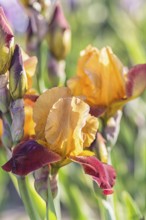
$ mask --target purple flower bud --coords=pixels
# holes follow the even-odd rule
[[[23,99],[18,99],[12,102],[11,103],[10,109],[12,118],[11,132],[12,138],[14,143],[17,143],[22,139],[24,131],[23,126],[24,128],[24,103]]]
[[[56,5],[52,19],[49,26],[49,31],[47,37],[48,42],[50,51],[54,55],[57,60],[61,60],[64,59],[70,50],[71,44],[71,32],[67,21],[61,8],[60,4],[56,4]]]
[[[12,54],[13,53],[14,39],[13,33],[9,25],[6,17],[2,8],[1,6],[0,9],[0,74],[2,74],[6,73],[10,65]]]
[[[65,69],[65,61],[61,60],[63,61],[60,61],[56,60],[54,56],[50,54],[49,53],[48,62],[48,68],[49,80],[51,84],[51,86],[56,86],[65,84],[64,83],[66,78]]]
[[[13,99],[15,100],[21,98],[22,98],[25,93],[27,89],[27,79],[25,71],[23,65],[21,50],[19,46],[17,45],[15,45],[15,48],[14,53],[12,58],[10,67],[9,82],[9,87],[10,93]]]
[[[37,11],[33,9],[31,9],[31,12],[29,16],[29,25],[27,31],[27,49],[29,53],[35,52],[36,51],[39,44],[42,40],[46,34],[48,30],[47,23],[44,17]]]

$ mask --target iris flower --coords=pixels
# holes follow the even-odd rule
[[[3,166],[3,169],[22,176],[26,175],[32,171],[49,164],[52,166],[59,168],[73,161],[82,165],[86,174],[90,175],[103,190],[103,194],[107,195],[113,192],[112,188],[115,182],[116,173],[113,167],[98,160],[89,149],[90,145],[94,141],[99,124],[98,119],[90,114],[90,106],[77,97],[72,97],[68,88],[64,87],[57,88],[57,87],[46,91],[38,98],[34,105],[33,114],[34,121],[36,125],[35,128],[35,139],[31,139],[23,142],[17,145],[12,154],[12,158]]]
[[[137,97],[145,90],[146,86],[146,64],[140,64],[133,67],[129,70],[126,69],[115,54],[111,51],[113,50],[109,47],[105,47],[100,50],[92,46],[88,46],[85,50],[81,52],[81,55],[78,62],[77,72],[76,76],[68,80],[67,85],[72,90],[72,95],[77,96],[83,96],[85,102],[89,104],[91,108],[91,113],[96,116],[103,115],[108,118],[114,115],[116,111],[122,108],[124,104],[133,99]]]

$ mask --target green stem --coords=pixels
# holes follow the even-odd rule
[[[107,197],[107,204],[108,214],[108,218],[111,220],[116,220],[116,215],[114,202],[113,198],[113,194]],[[112,164],[111,157],[111,150],[113,146],[107,146],[108,156],[108,164]]]
[[[39,214],[37,214],[32,202],[27,188],[26,179],[25,177],[17,177],[18,184],[20,192],[21,197],[25,207],[26,211],[28,214],[30,218],[30,220],[40,220],[39,216],[37,215]]]
[[[37,49],[37,54],[38,62],[37,73],[36,77],[37,77],[36,81],[37,79],[37,88],[39,93],[43,92],[43,91],[45,88],[45,83],[43,79],[42,70],[42,55],[41,51],[42,43],[40,42]]]
[[[37,85],[38,91],[40,94],[41,90],[41,82],[40,84],[41,80],[41,43],[39,43],[37,50],[38,63],[37,74]]]
[[[50,179],[48,177],[48,201],[46,203],[46,220],[57,220],[55,208],[52,195],[50,183]]]
[[[58,188],[58,193],[55,199],[54,198],[54,203],[57,216],[57,219],[60,220],[61,220],[61,213],[60,200],[60,193]]]

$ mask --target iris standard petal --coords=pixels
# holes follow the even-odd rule
[[[84,147],[89,147],[93,140],[94,140],[95,136],[98,126],[98,121],[96,118],[89,115],[89,111],[90,109],[88,105],[78,98],[72,97],[74,98],[62,98],[57,101],[53,106],[50,111],[48,115],[47,121],[45,129],[45,135],[47,142],[50,147],[51,150],[58,153],[63,156],[67,157],[70,155],[77,155],[81,153],[84,149]]]
[[[62,87],[56,87],[51,89],[50,89],[45,92],[41,95],[39,97],[35,103],[33,111],[33,117],[35,124],[36,122],[35,130],[37,139],[40,139],[45,140],[45,129],[47,118],[51,108],[52,108],[53,104],[59,100],[59,98],[63,97],[67,97],[71,96],[70,91],[68,88]]]

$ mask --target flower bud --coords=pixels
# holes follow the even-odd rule
[[[1,75],[0,76],[0,110],[2,113],[6,113],[7,112],[9,107],[10,97],[9,92],[7,86],[8,81],[8,77],[7,74],[3,74]]]
[[[1,130],[2,134],[1,133],[2,137],[1,135],[2,139],[2,142],[5,147],[10,149],[11,148],[13,144],[13,140],[12,139],[10,125],[9,120],[10,116],[10,112],[5,112],[7,113],[3,113],[2,116],[2,132]]]
[[[65,84],[64,83],[66,78],[65,69],[65,62],[64,60],[58,61],[54,58],[54,56],[50,54],[48,58],[48,66],[49,80],[51,84],[51,86],[56,86]]]
[[[13,51],[14,43],[14,38],[13,33],[8,23],[7,18],[6,18],[3,10],[1,6],[0,8],[0,74],[2,74],[6,73],[9,68]]]
[[[23,137],[24,129],[23,130],[24,124],[24,103],[23,99],[18,99],[12,102],[11,103],[10,109],[12,118],[11,132],[12,138],[14,143],[18,143],[21,139]]]
[[[107,142],[109,146],[112,146],[110,147],[114,146],[117,140],[119,134],[120,128],[120,123],[122,115],[122,111],[120,110],[118,110],[114,116],[109,118],[107,121],[106,126],[104,129],[104,135]]]
[[[20,0],[20,3],[27,9],[25,10],[30,10],[32,8],[39,12],[44,13],[46,12],[51,3],[50,0]]]
[[[48,26],[46,21],[44,17],[37,11],[35,9],[31,9],[31,11],[29,17],[29,25],[27,31],[27,36],[26,40],[27,52],[28,50],[29,54],[36,53],[37,50],[41,41],[43,40],[48,30]]]
[[[49,26],[49,30],[47,38],[49,46],[49,48],[51,52],[55,57],[57,60],[61,60],[64,59],[70,50],[71,44],[71,32],[68,24],[66,19],[65,18],[62,10],[60,5],[58,4],[57,4],[51,21]]]
[[[51,166],[47,166],[49,165],[45,166],[35,171],[34,174],[35,181],[34,184],[36,190],[42,198],[46,201],[48,200],[48,181],[50,182],[50,186],[53,198],[55,198],[57,194],[58,190],[58,177],[57,173],[51,175],[50,173],[51,169]]]
[[[104,138],[102,136],[100,133],[97,133],[97,137],[96,142],[99,155],[101,161],[105,163],[107,163],[108,159],[108,154]]]
[[[28,7],[30,5],[29,0],[20,0],[20,2],[23,6]]]
[[[15,48],[11,63],[10,67],[9,82],[9,87],[10,93],[13,99],[15,100],[19,98],[22,98],[25,93],[27,89],[27,79],[25,71],[23,65],[21,50],[19,46],[17,45],[16,44]]]
[[[99,157],[100,161],[104,162],[102,163],[107,163],[108,161],[108,153],[106,145],[106,142],[102,135],[98,132],[97,133],[96,138],[94,142],[92,143],[91,147],[92,151],[94,151],[96,156],[97,156],[98,159]]]

